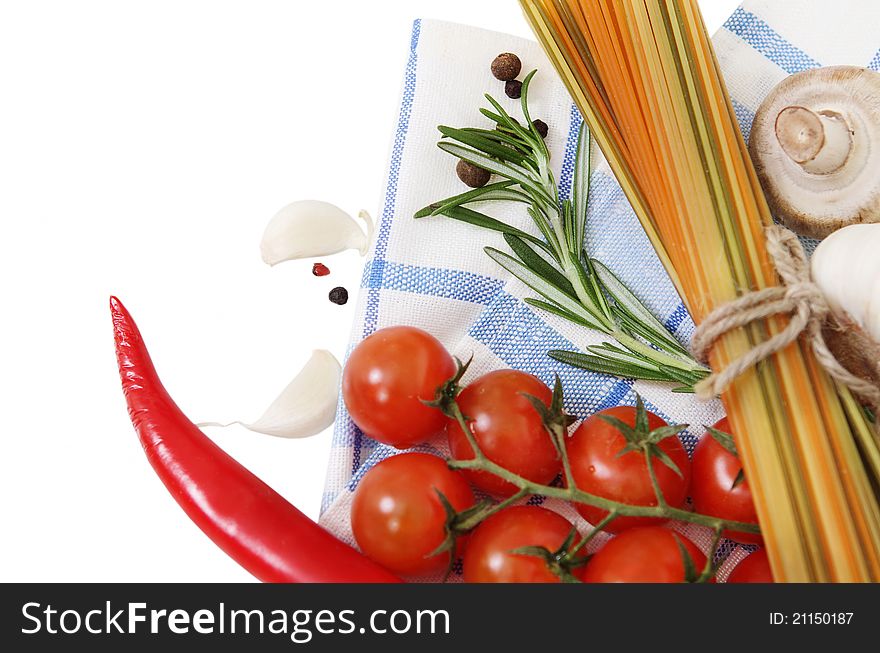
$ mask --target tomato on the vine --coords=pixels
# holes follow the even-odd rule
[[[537,377],[517,370],[497,370],[486,374],[472,382],[458,395],[457,402],[479,446],[488,459],[516,474],[536,483],[549,484],[561,470],[561,460],[550,436],[544,427],[541,416],[525,395],[532,395],[549,407],[552,397],[552,391]],[[512,484],[492,474],[466,470],[466,474],[474,485],[497,496],[510,496],[518,489]],[[457,422],[451,419],[448,428],[448,436],[452,457],[461,460],[473,459],[474,454],[465,434]]]
[[[585,492],[626,504],[648,506],[657,506],[656,495],[651,481],[644,450],[650,450],[653,469],[660,489],[667,504],[673,507],[681,507],[687,498],[691,472],[689,458],[679,438],[672,434],[661,438],[668,431],[674,431],[660,417],[645,410],[640,401],[637,407],[621,406],[602,411],[586,419],[566,442],[575,486]],[[651,517],[633,517],[623,516],[612,520],[604,530],[615,533],[631,527],[658,523],[663,520]],[[591,524],[595,525],[608,515],[606,510],[591,505],[576,503],[577,511]],[[605,421],[603,416],[617,421],[630,428],[626,436],[619,426]]]
[[[434,400],[437,388],[452,377],[457,372],[454,360],[438,340],[424,330],[407,326],[395,326],[381,329],[364,339],[352,352],[345,367],[342,382],[343,399],[353,421],[364,433],[380,442],[403,449],[416,445],[442,433],[446,424],[446,418],[441,411],[422,402]]]
[[[537,506],[524,505],[504,509],[485,519],[471,534],[463,559],[463,577],[466,582],[491,583],[549,583],[560,582],[560,578],[548,566],[547,562],[538,556],[511,551],[523,547],[542,547],[551,553],[558,551],[566,542],[573,530],[573,525],[565,518],[556,512]]]
[[[424,453],[404,453],[383,460],[368,471],[360,482],[354,494],[351,512],[353,534],[363,553],[392,571],[404,575],[414,575],[441,571],[450,564],[450,551],[430,556],[447,538],[447,513],[437,492],[441,492],[456,511],[460,512],[472,506],[475,500],[470,486],[461,474],[450,469],[442,458]]]
[[[580,574],[582,581],[590,583],[678,583],[690,580],[686,574],[685,557],[682,552],[682,546],[691,560],[697,578],[703,572],[707,558],[689,539],[674,531],[661,526],[630,528],[611,539],[591,558]]]
[[[774,581],[768,557],[766,551],[762,548],[752,553],[742,560],[731,572],[727,579],[727,583],[773,583]]]
[[[726,438],[730,433],[729,423],[726,417],[713,426],[715,433],[709,432],[703,436],[695,449],[692,464],[692,472],[693,476],[691,494],[696,512],[728,520],[758,524],[758,518],[748,482],[742,474],[742,465],[736,454],[732,438]],[[759,544],[763,541],[759,534],[725,530],[724,536],[745,544]]]

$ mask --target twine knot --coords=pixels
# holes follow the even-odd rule
[[[791,318],[784,329],[731,363],[723,370],[708,377],[696,385],[695,390],[698,397],[706,399],[720,395],[743,372],[794,342],[801,334],[806,333],[817,360],[833,379],[847,386],[862,399],[874,406],[880,406],[880,388],[850,372],[840,364],[827,347],[822,334],[823,323],[830,309],[824,295],[811,279],[808,258],[798,238],[794,233],[779,225],[771,225],[766,230],[768,252],[782,281],[782,285],[751,292],[720,306],[711,312],[696,329],[692,342],[692,349],[696,359],[706,362],[711,347],[721,336],[734,329],[777,314],[790,314]]]
[[[818,318],[824,318],[829,311],[828,305],[823,295],[816,285],[811,281],[800,281],[795,284],[786,287],[785,298],[790,301],[796,306],[805,304],[811,315]]]

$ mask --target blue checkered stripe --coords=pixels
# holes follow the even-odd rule
[[[410,53],[406,68],[403,93],[373,257],[365,266],[362,282],[365,298],[364,319],[357,340],[374,332],[379,322],[383,292],[391,290],[457,300],[484,307],[482,312],[467,333],[512,368],[528,370],[549,384],[558,373],[567,389],[567,409],[575,415],[584,416],[615,405],[635,403],[632,381],[576,370],[546,357],[548,349],[578,349],[575,345],[551,327],[534,310],[506,291],[503,281],[461,270],[400,264],[385,257],[393,234],[399,177],[415,94],[421,21],[413,24]],[[599,169],[592,174],[589,202],[590,210],[587,235],[589,252],[609,264],[633,288],[676,336],[686,343],[695,327],[658,260],[616,180]],[[814,58],[780,36],[764,19],[740,7],[722,27],[789,74],[821,65]],[[332,447],[350,452],[350,479],[347,489],[352,490],[369,467],[396,451],[363,435],[349,418],[341,402]],[[571,191],[577,134],[582,118],[572,105],[559,184],[561,195],[566,198]],[[732,97],[734,111],[746,137],[757,108]],[[681,437],[686,447],[691,451],[699,434],[687,430]],[[329,487],[321,507],[324,512],[336,496]],[[866,65],[876,70],[880,69],[880,49]],[[668,420],[675,418],[651,403],[648,408]],[[437,453],[429,444],[417,449]],[[396,220],[407,220],[410,216],[398,215]],[[614,229],[603,228],[613,222]]]

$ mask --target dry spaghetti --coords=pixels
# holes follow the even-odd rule
[[[695,0],[520,0],[530,21],[584,116],[659,255],[696,322],[701,322],[713,309],[744,294],[779,286],[778,277],[765,243],[764,230],[773,222],[746,150]],[[849,391],[831,380],[807,343],[795,339],[734,379],[723,396],[752,489],[775,578],[781,581],[867,581],[880,579],[880,509],[871,483],[878,470],[863,463],[880,459],[868,420]],[[722,369],[786,329],[789,318],[775,313],[719,335],[708,356],[713,369]]]

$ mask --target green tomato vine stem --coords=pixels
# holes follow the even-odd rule
[[[463,513],[460,519],[454,520],[452,525],[455,530],[462,533],[473,529],[480,523],[492,515],[512,505],[517,501],[528,495],[527,491],[520,489],[516,493],[500,502],[491,504],[484,507],[473,513]]]
[[[605,527],[617,518],[618,514],[616,510],[611,510],[600,522],[596,524],[593,530],[589,533],[571,550],[570,554],[571,558],[575,559],[599,533],[604,531]]]
[[[650,479],[657,501],[657,508],[667,508],[669,507],[665,499],[665,497],[660,486],[652,463],[653,463],[650,451],[647,447],[644,451],[645,460]]]
[[[452,459],[446,462],[451,469],[480,471],[492,474],[517,487],[518,493],[490,509],[471,516],[456,525],[459,530],[471,529],[488,516],[525,496],[535,494],[570,502],[590,505],[607,511],[617,517],[651,517],[663,520],[676,520],[710,528],[719,533],[725,529],[758,534],[760,530],[756,524],[722,519],[669,506],[663,497],[648,457],[648,465],[658,502],[656,506],[626,504],[586,492],[578,488],[571,480],[571,470],[564,444],[553,431],[558,427],[552,427],[550,435],[563,446],[559,447],[565,475],[569,481],[566,487],[556,487],[533,482],[491,461],[481,449],[454,397],[448,394],[443,399],[441,409],[459,425],[474,453],[474,459]]]

